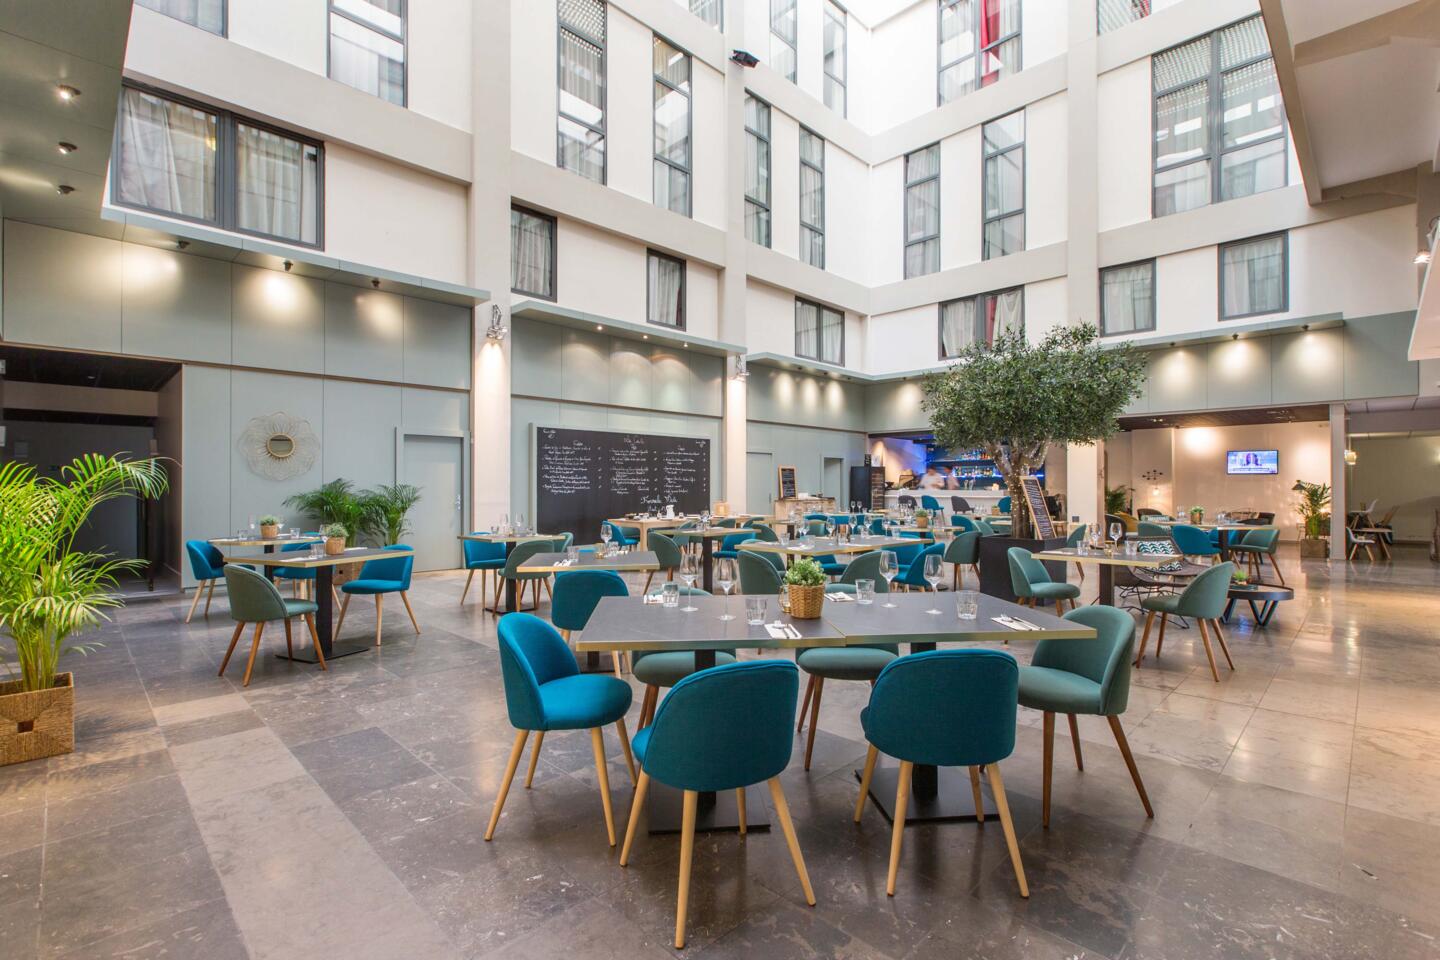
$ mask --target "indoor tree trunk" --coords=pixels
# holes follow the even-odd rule
[[[1025,497],[1023,485],[1021,481],[1022,473],[1013,472],[1005,477],[1008,493],[1011,498],[1011,528],[1010,537],[1016,539],[1031,539],[1037,536]]]

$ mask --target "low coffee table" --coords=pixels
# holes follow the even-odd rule
[[[1265,627],[1273,616],[1279,602],[1294,599],[1294,589],[1283,585],[1259,582],[1253,582],[1244,585],[1232,583],[1227,595],[1229,599],[1221,619],[1228,623],[1236,601],[1244,600],[1248,603],[1258,627]]]

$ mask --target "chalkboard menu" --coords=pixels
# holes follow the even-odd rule
[[[779,484],[779,499],[792,499],[797,497],[796,468],[792,466],[780,466],[778,470]]]
[[[704,438],[545,427],[536,427],[534,447],[535,477],[535,522],[540,533],[572,532],[581,544],[598,539],[602,521],[636,512],[657,512],[673,504],[677,512],[696,513],[710,509],[710,440]]]
[[[1039,476],[1026,476],[1021,478],[1025,499],[1033,517],[1038,537],[1042,539],[1050,539],[1056,535],[1054,525],[1045,500],[1045,496]]]

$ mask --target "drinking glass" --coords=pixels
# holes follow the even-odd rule
[[[975,591],[967,590],[956,591],[955,598],[955,605],[957,618],[963,620],[976,620],[978,612],[978,596]]]
[[[249,532],[253,535],[255,533],[257,526],[257,522],[255,516],[251,515],[248,519],[248,524],[247,524]]]
[[[516,533],[521,536],[528,534],[529,531],[523,514],[516,514]]]
[[[880,572],[887,582],[887,587],[891,585],[894,579],[898,574],[898,558],[895,552],[891,550],[884,550],[881,554],[880,565]],[[894,602],[888,599],[881,606],[888,608],[897,607]]]
[[[683,556],[680,571],[680,578],[688,588],[693,588],[699,574],[698,562],[693,554],[688,553]],[[698,609],[693,604],[689,598],[691,595],[687,593],[686,607],[681,608],[682,612],[694,612]]]
[[[602,556],[608,555],[612,538],[612,532],[611,525],[607,522],[603,522],[601,530],[601,539],[604,545]]]
[[[1138,545],[1134,540],[1126,539],[1123,544],[1125,554],[1132,557],[1136,555],[1138,550]]]
[[[779,610],[782,615],[788,615],[790,612],[790,600],[788,587],[782,582],[779,589],[777,601]]]
[[[311,558],[319,558],[323,553],[323,543],[319,541],[315,541],[310,544],[309,554]]]
[[[293,528],[289,528],[289,536],[293,538],[298,538],[300,535],[300,529],[292,527]]]
[[[579,547],[572,545],[567,548],[565,553],[567,561],[574,562],[578,560],[579,556]]]
[[[729,613],[729,594],[735,578],[734,569],[734,561],[728,558],[719,558],[714,560],[714,582],[719,591],[725,598],[723,611],[719,618],[723,621],[733,620],[734,616]]]
[[[678,607],[679,595],[679,585],[673,582],[665,582],[661,588],[662,602],[664,607],[668,609],[673,609]]]
[[[924,565],[924,578],[930,585],[932,594],[938,594],[938,585],[942,577],[942,558],[935,554],[925,556]],[[939,615],[941,611],[932,607],[925,612],[930,614]]]
[[[1109,529],[1110,540],[1115,543],[1119,542],[1124,532],[1123,527],[1119,522],[1112,522]]]
[[[857,603],[868,605],[873,603],[875,590],[875,581],[872,579],[860,579],[855,582]]]
[[[763,625],[768,611],[768,598],[761,596],[748,596],[745,598],[746,622],[750,625]]]

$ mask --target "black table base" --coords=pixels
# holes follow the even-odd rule
[[[1257,626],[1262,628],[1267,626],[1274,614],[1279,604],[1279,600],[1270,600],[1264,601],[1257,607],[1256,600],[1246,598]],[[1223,622],[1229,623],[1234,608],[1237,602],[1237,598],[1231,598],[1228,602],[1221,618]]]
[[[650,835],[681,833],[683,818],[683,792],[652,780],[647,793],[647,811]],[[697,805],[696,830],[702,832],[739,831],[739,817],[735,791],[729,790],[716,793],[701,792]],[[761,785],[746,787],[746,830],[768,830],[770,826],[766,796],[768,790],[761,789]]]
[[[708,593],[714,593],[713,580],[714,542],[712,537],[701,536],[702,548],[702,588]]]
[[[907,823],[971,821],[976,820],[973,791],[967,768],[938,768],[916,765],[912,772],[912,786],[905,817]],[[887,820],[892,823],[899,777],[899,766],[882,766],[878,762],[872,776],[869,798]],[[987,818],[999,817],[987,782],[982,776],[982,808]],[[855,776],[857,782],[861,781],[863,770],[856,769]]]
[[[373,643],[357,642],[336,643],[333,636],[333,597],[334,565],[316,566],[315,593],[314,600],[317,606],[315,626],[326,661],[370,651],[374,649]],[[301,635],[293,644],[295,654],[276,653],[277,657],[297,662],[314,664],[319,662],[303,622],[300,628]]]

